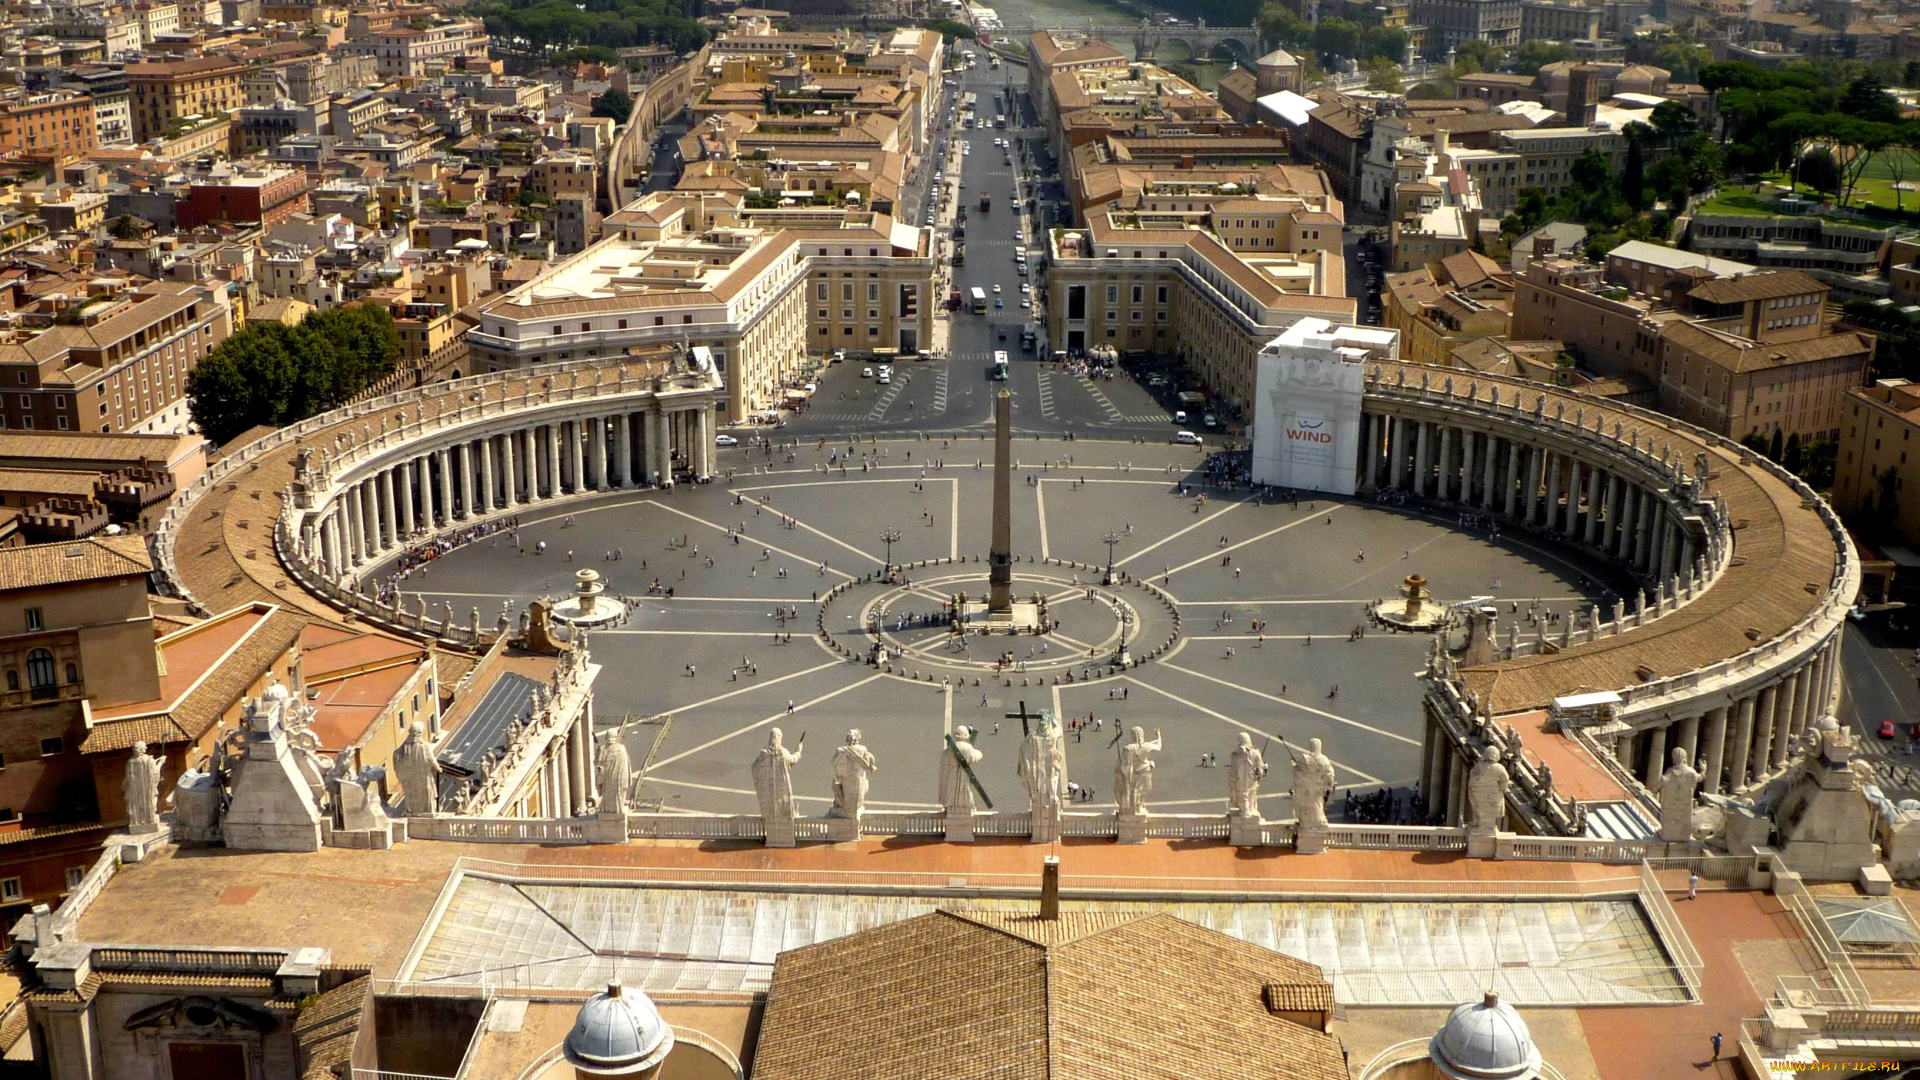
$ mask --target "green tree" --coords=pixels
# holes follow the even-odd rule
[[[1652,128],[1663,146],[1671,147],[1698,131],[1698,121],[1690,109],[1676,102],[1664,101],[1654,107],[1650,119]]]
[[[1769,439],[1767,457],[1776,462],[1781,461],[1783,454],[1783,435],[1780,429],[1774,428]]]
[[[1398,64],[1383,57],[1373,57],[1365,62],[1364,69],[1367,74],[1367,86],[1369,90],[1385,93],[1400,93],[1402,89],[1402,69]]]
[[[1375,25],[1364,30],[1362,46],[1364,55],[1388,60],[1397,65],[1403,65],[1406,61],[1408,38],[1404,31],[1396,28]]]
[[[228,338],[198,364],[186,382],[190,414],[203,433],[222,444],[255,425],[283,426],[344,404],[391,370],[400,352],[399,336],[389,311],[380,304],[360,304],[316,313],[291,328],[276,322],[254,324]]]
[[[1796,177],[1798,182],[1806,185],[1818,193],[1831,194],[1839,192],[1841,184],[1841,170],[1831,151],[1825,145],[1817,145],[1804,150],[1797,159]]]
[[[1920,60],[1909,60],[1905,65],[1903,82],[1906,87],[1912,88],[1920,85]]]
[[[1612,165],[1607,156],[1596,149],[1590,148],[1572,163],[1569,171],[1571,179],[1587,192],[1603,192],[1609,189],[1611,182]]]
[[[1304,48],[1312,41],[1313,27],[1289,9],[1278,3],[1268,3],[1262,10],[1256,21],[1263,43],[1269,46],[1292,49]]]
[[[1444,100],[1450,98],[1451,94],[1446,87],[1434,82],[1421,82],[1406,91],[1407,100]]]
[[[956,39],[974,40],[976,36],[974,29],[968,24],[954,20],[946,19],[933,19],[925,22],[925,28],[940,32],[946,40],[950,42]]]
[[[1515,54],[1513,66],[1516,72],[1527,75],[1537,75],[1541,67],[1547,64],[1570,59],[1572,54],[1569,47],[1561,43],[1531,38],[1522,42]]]
[[[557,67],[571,67],[581,62],[609,64],[618,63],[619,53],[611,47],[596,45],[589,45],[569,49],[555,56],[552,63]]]
[[[1692,82],[1697,79],[1701,68],[1712,61],[1712,54],[1707,48],[1690,39],[1672,41],[1662,46],[1655,52],[1654,65],[1669,70],[1673,82]]]
[[[625,92],[617,88],[609,88],[606,92],[593,100],[591,114],[595,117],[608,117],[613,119],[617,125],[626,123],[633,106],[632,98]]]
[[[141,227],[130,214],[122,214],[115,219],[110,228],[110,233],[113,238],[123,240],[136,240],[140,238],[142,231]]]
[[[1796,432],[1791,434],[1786,438],[1781,462],[1788,471],[1798,474],[1801,470],[1804,463],[1804,458],[1800,435]]]
[[[1641,147],[1646,138],[1653,135],[1653,129],[1637,122],[1628,125],[1624,133],[1627,140],[1627,152],[1621,180],[1621,192],[1636,212],[1647,209],[1649,201],[1646,197],[1644,152]]]
[[[1357,23],[1338,17],[1323,18],[1314,29],[1312,37],[1312,46],[1328,64],[1337,59],[1360,57],[1362,51],[1362,29]]]
[[[1472,74],[1492,70],[1498,66],[1501,56],[1501,51],[1487,42],[1479,39],[1469,39],[1457,46],[1454,53],[1453,70],[1456,75]]]
[[[1902,109],[1899,102],[1886,88],[1879,78],[1869,72],[1850,83],[1838,104],[1837,111],[1857,120],[1880,123],[1893,123],[1900,119]]]

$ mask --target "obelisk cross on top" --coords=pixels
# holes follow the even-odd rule
[[[988,607],[989,616],[1011,617],[1013,604],[1010,505],[1011,434],[1010,423],[1010,393],[1004,385],[995,397],[995,440],[994,485]]]

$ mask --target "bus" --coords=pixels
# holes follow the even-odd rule
[[[996,381],[1007,381],[1009,370],[1009,354],[1003,350],[998,350],[993,353],[993,368],[991,378]]]
[[[976,286],[971,288],[970,294],[972,311],[977,314],[984,314],[987,309],[987,299],[985,290],[981,287]]]

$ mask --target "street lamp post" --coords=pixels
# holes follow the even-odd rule
[[[1108,553],[1102,585],[1109,586],[1113,585],[1114,557],[1114,548],[1121,539],[1120,533],[1109,529],[1102,538],[1107,547]]]
[[[901,539],[901,533],[898,528],[890,526],[883,530],[880,538],[886,546],[886,561],[883,567],[883,579],[890,581],[892,577],[891,544]]]

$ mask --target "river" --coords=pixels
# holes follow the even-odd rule
[[[1039,24],[1071,28],[1075,26],[1102,25],[1109,26],[1137,24],[1142,5],[1117,3],[1110,0],[1003,0],[994,5],[989,1],[1002,18],[1024,23],[1028,18]],[[1203,88],[1211,90],[1221,76],[1233,69],[1225,59],[1202,63],[1191,63],[1182,45],[1162,45],[1154,59]],[[1109,42],[1131,58],[1135,53],[1135,44],[1130,38]],[[1025,31],[1010,27],[1002,33],[1024,40]]]

